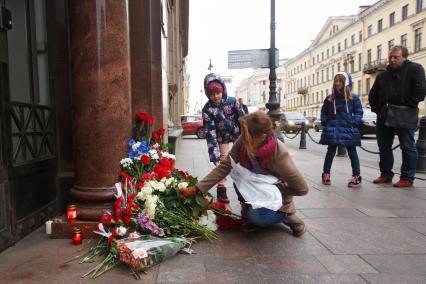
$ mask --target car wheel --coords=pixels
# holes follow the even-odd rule
[[[199,128],[198,130],[197,128],[196,134],[197,138],[202,139],[206,138],[205,137],[204,129],[203,128]]]

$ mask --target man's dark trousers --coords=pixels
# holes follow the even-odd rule
[[[385,126],[382,121],[378,121],[377,126],[377,139],[380,152],[380,160],[379,165],[381,173],[381,176],[386,176],[393,177],[394,173],[392,171],[394,160],[392,149],[392,144],[394,139],[394,135],[397,134],[402,152],[401,179],[407,179],[414,180],[418,155],[414,137],[415,129],[394,128]]]

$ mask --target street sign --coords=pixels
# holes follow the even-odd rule
[[[232,69],[255,68],[269,68],[269,49],[254,49],[250,50],[236,50],[228,51],[228,69]],[[278,49],[275,49],[276,53],[276,61],[275,66],[278,67],[279,63],[279,53]]]

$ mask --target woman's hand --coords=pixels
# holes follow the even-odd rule
[[[192,186],[192,187],[183,188],[179,188],[180,194],[181,192],[182,197],[188,197],[196,195],[197,191],[197,187],[196,186]]]

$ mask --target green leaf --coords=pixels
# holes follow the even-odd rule
[[[208,207],[209,205],[209,203],[205,201],[204,196],[202,195],[197,194],[195,198],[196,201],[199,206],[204,207]]]

